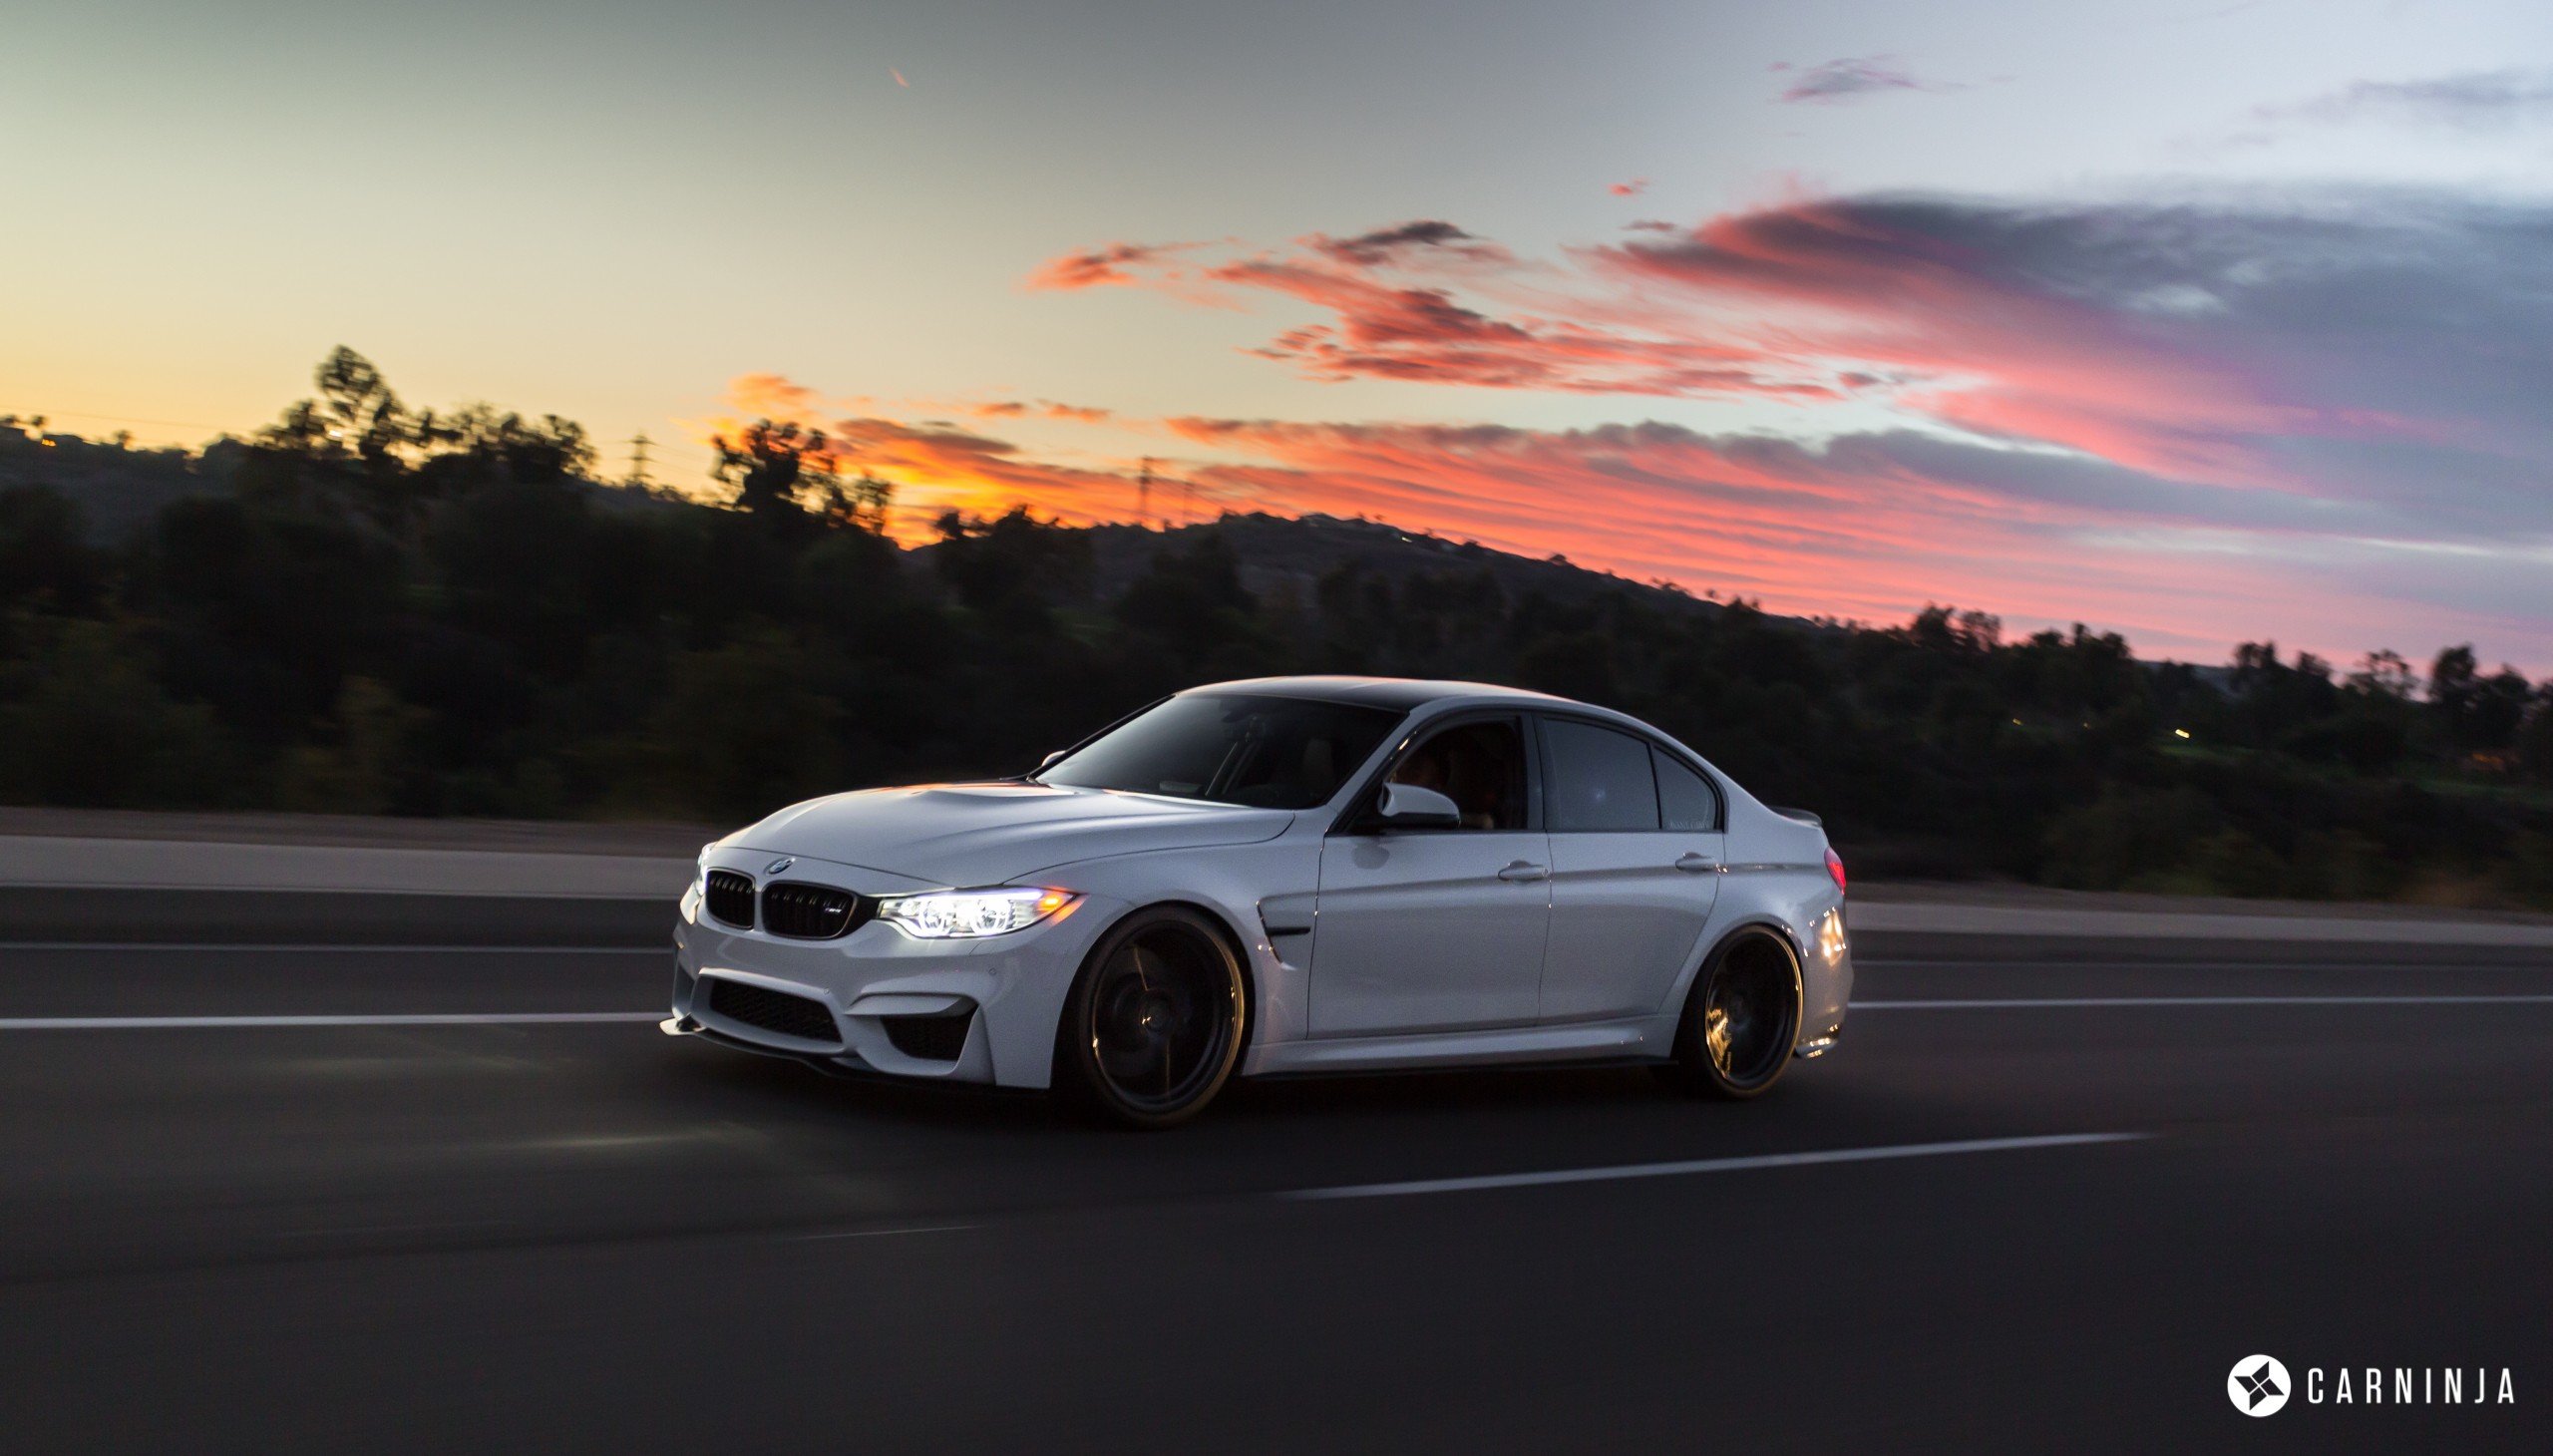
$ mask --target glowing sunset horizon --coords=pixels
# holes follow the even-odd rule
[[[1175,35],[1121,12],[1010,9],[990,28],[924,12],[822,23],[748,4],[714,37],[700,16],[666,13],[634,37],[568,0],[541,4],[537,33],[474,5],[424,54],[504,38],[505,57],[440,90],[392,65],[365,94],[366,134],[314,127],[355,85],[309,60],[377,55],[374,19],[263,51],[157,0],[131,0],[154,22],[138,52],[67,9],[35,27],[36,83],[9,103],[76,139],[24,183],[67,202],[61,223],[0,239],[12,276],[34,280],[0,349],[0,408],[88,433],[187,442],[254,429],[331,343],[364,348],[412,399],[494,398],[587,422],[615,479],[642,431],[659,480],[700,481],[717,432],[765,416],[825,429],[850,468],[894,482],[906,542],[946,510],[1117,522],[1184,509],[1356,516],[1807,613],[1888,622],[1942,600],[2037,625],[2118,629],[2146,653],[2218,661],[2237,640],[2269,638],[2341,659],[2469,639],[2487,659],[2553,669],[2553,192],[2525,182],[2553,119],[2527,58],[2553,42],[2509,5],[2423,18],[2326,8],[2314,55],[2281,46],[2278,8],[2126,13],[2097,62],[2062,25],[1982,0],[1922,17],[1870,3],[1809,19],[1712,6],[1672,19],[1626,6],[1563,20],[1526,8],[1440,19],[1212,16]],[[781,35],[766,96],[673,88],[702,45]],[[726,187],[704,208],[627,210],[626,195],[727,167],[742,148],[774,182],[770,206]],[[286,144],[312,168],[380,182],[296,194],[251,164]],[[642,99],[571,64],[607,38],[647,88]],[[432,202],[363,166],[390,147],[440,181]],[[488,146],[534,139],[550,166],[521,174],[477,166]],[[94,94],[112,76],[142,93],[121,111]]]

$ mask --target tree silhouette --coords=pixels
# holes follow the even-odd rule
[[[804,499],[835,487],[839,464],[823,431],[762,418],[731,436],[720,434],[713,441],[718,457],[712,476],[733,489],[733,504],[780,536],[801,532],[814,523]]]

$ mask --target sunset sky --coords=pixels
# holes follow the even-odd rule
[[[12,9],[12,81],[0,94],[14,207],[0,235],[0,412],[49,414],[59,429],[189,444],[266,421],[337,342],[365,351],[412,403],[476,400],[583,420],[618,474],[636,431],[657,440],[658,479],[697,483],[717,422],[765,414],[819,422],[900,487],[909,533],[946,506],[1128,520],[1142,459],[1214,509],[1359,515],[1808,612],[1895,621],[1929,600],[2125,631],[2143,653],[2209,659],[2263,635],[2342,659],[2471,639],[2485,659],[2553,671],[2553,7],[2280,0],[2129,3],[1465,4],[726,3],[464,0],[427,9],[272,0],[34,0]]]

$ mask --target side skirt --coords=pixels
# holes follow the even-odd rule
[[[1256,1047],[1240,1073],[1245,1076],[1275,1076],[1387,1069],[1658,1060],[1670,1055],[1674,1026],[1673,1017],[1645,1017],[1622,1021],[1369,1037],[1310,1039]]]

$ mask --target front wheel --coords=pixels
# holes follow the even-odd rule
[[[1084,964],[1068,997],[1058,1035],[1056,1083],[1059,1089],[1105,1117],[1137,1127],[1164,1127],[1184,1121],[1202,1110],[1230,1079],[1242,1048],[1247,1004],[1242,966],[1227,937],[1203,913],[1162,906],[1130,914],[1103,936]]]
[[[1760,1095],[1777,1081],[1791,1059],[1799,1023],[1801,987],[1797,960],[1788,944],[1772,933],[1747,933],[1721,946],[1697,974],[1677,1031],[1672,1062],[1662,1071],[1667,1082],[1683,1091],[1720,1098],[1745,1099]]]

